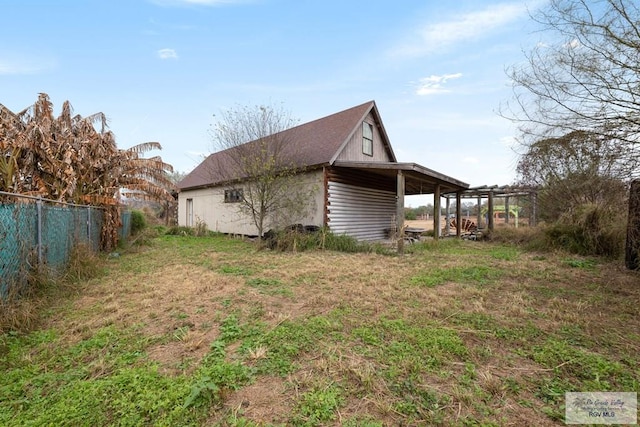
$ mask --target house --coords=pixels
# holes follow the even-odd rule
[[[286,139],[291,147],[295,162],[300,171],[300,181],[313,190],[312,207],[307,215],[296,222],[308,225],[327,226],[333,233],[350,235],[360,240],[380,240],[386,237],[390,229],[401,229],[403,225],[404,195],[435,194],[434,199],[439,206],[440,194],[460,192],[468,188],[468,184],[414,163],[398,163],[375,102],[371,101],[283,131],[279,135]],[[256,236],[257,230],[248,218],[240,214],[234,203],[241,195],[242,183],[222,170],[220,165],[224,164],[225,150],[210,155],[178,184],[179,192],[179,225],[194,226],[200,220],[212,231]],[[435,230],[440,228],[439,215],[436,215]]]

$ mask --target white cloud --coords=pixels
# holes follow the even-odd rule
[[[464,157],[462,160],[463,163],[472,164],[477,164],[480,162],[478,158],[467,156],[469,157]]]
[[[157,51],[157,54],[159,58],[164,60],[169,59],[178,59],[178,57],[177,53],[174,49],[166,48],[165,49],[161,49]]]
[[[422,96],[449,92],[451,91],[443,87],[447,82],[448,80],[455,79],[462,77],[462,73],[454,73],[456,74],[433,75],[420,79],[416,90],[416,94]]]
[[[567,47],[573,49],[577,49],[581,47],[581,44],[579,40],[577,39],[573,39],[568,43]]]
[[[425,55],[442,50],[452,45],[475,39],[527,15],[527,6],[521,2],[516,3],[506,3],[490,5],[481,10],[462,14],[447,21],[431,23],[416,31],[411,41],[393,50],[395,55],[415,57]]]

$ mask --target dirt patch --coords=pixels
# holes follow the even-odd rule
[[[257,423],[285,423],[292,412],[292,404],[294,400],[287,397],[291,391],[287,389],[283,378],[266,376],[267,377],[261,377],[254,383],[244,387],[229,396],[224,405],[224,411],[234,416],[239,417],[243,416]],[[206,425],[214,424],[219,418],[220,414],[216,413],[211,416],[210,422]]]

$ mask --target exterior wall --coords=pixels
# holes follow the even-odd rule
[[[387,237],[386,230],[396,227],[397,200],[396,195],[396,180],[391,178],[346,168],[331,168],[328,172],[328,189],[327,224],[330,230],[337,234],[346,234],[360,240],[381,240]]]
[[[365,121],[373,125],[373,156],[363,154],[362,149],[362,142],[363,138],[362,125],[357,126],[356,131],[336,160],[353,161],[381,161],[386,162],[392,160],[389,155],[382,141],[382,137],[378,128],[377,123],[371,113],[365,118]]]
[[[179,193],[178,210],[178,223],[182,226],[194,226],[197,221],[204,221],[209,230],[230,234],[257,235],[257,229],[248,216],[242,214],[237,203],[224,203],[224,190],[230,187],[220,186],[211,188],[191,190],[186,190]],[[306,225],[323,225],[324,212],[323,208],[324,202],[323,173],[319,170],[300,175],[298,183],[314,193],[310,205],[310,213],[297,221]],[[188,207],[190,203],[193,209],[193,223],[189,225],[188,216]],[[243,187],[238,184],[238,188]]]
[[[396,192],[384,191],[336,182],[329,182],[329,192],[328,225],[330,230],[336,234],[346,234],[360,240],[381,240],[386,238],[388,234],[387,230],[395,227],[396,215]]]

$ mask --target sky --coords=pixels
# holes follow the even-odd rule
[[[164,149],[156,153],[179,172],[189,172],[214,149],[209,131],[220,113],[239,106],[276,105],[302,124],[374,99],[398,161],[416,163],[475,186],[512,184],[516,176],[515,125],[499,115],[500,106],[510,99],[512,91],[506,69],[524,61],[524,53],[536,44],[536,33],[530,15],[542,1],[442,0],[361,1],[355,0],[0,0],[0,102],[16,113],[33,104],[41,91],[48,94],[58,115],[64,101],[69,100],[76,114],[104,113],[121,149],[149,141],[159,141]],[[413,196],[406,199],[406,205],[416,207],[429,202],[428,198]]]

